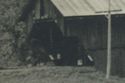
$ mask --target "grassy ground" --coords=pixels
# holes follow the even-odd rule
[[[125,79],[124,78],[112,77],[108,80],[105,79],[105,75],[101,73],[97,72],[96,71],[94,68],[90,67],[59,67],[49,66],[45,66],[43,67],[30,68],[14,69],[0,70],[0,83],[125,83]]]

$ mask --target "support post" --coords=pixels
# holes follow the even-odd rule
[[[111,23],[111,0],[109,0],[108,5],[109,6],[108,11],[108,29],[107,42],[107,62],[106,75],[106,79],[109,79],[111,72],[111,32],[112,34],[111,29],[112,31],[111,26],[112,28]]]

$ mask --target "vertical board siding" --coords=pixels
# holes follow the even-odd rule
[[[97,50],[93,52],[94,59],[95,61],[95,65],[96,69],[101,71],[106,72],[106,58],[107,60],[106,55],[106,50]]]
[[[80,39],[82,43],[85,47],[85,48],[90,49],[102,49],[106,48],[107,36],[107,30],[105,21],[98,19],[94,18],[96,19],[89,19],[91,20],[85,19],[83,19],[79,20],[81,19],[67,21],[66,26],[67,24],[67,28],[69,29],[70,36],[76,36]]]
[[[103,18],[98,18],[88,19],[82,18],[84,19],[73,19],[65,23],[68,27],[70,31],[70,36],[77,36],[80,40],[85,48],[88,49],[91,54],[91,56],[94,56],[95,64],[95,65],[97,69],[105,72],[106,71],[106,67],[107,51],[107,19]],[[112,19],[112,62],[111,73],[114,75],[125,76],[125,55],[125,27],[125,17],[121,17],[113,16]],[[92,53],[91,50],[92,50],[93,50]]]
[[[125,49],[123,49],[121,50],[120,63],[120,76],[124,76],[125,78]]]
[[[121,50],[122,49],[113,49],[112,52],[112,60],[111,71],[112,75],[122,75],[123,74],[122,70],[123,72],[122,63],[121,65],[121,60],[123,57],[124,56],[120,57],[121,55],[120,56]],[[107,54],[107,50],[97,50],[93,53],[94,55],[95,65],[97,69],[101,71],[106,72],[106,63],[107,59],[106,61],[107,57],[106,58]]]

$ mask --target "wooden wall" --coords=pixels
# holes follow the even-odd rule
[[[44,2],[44,8],[45,16],[48,16],[46,17],[51,18],[56,21],[62,32],[65,36],[76,36],[81,40],[81,44],[86,48],[93,57],[94,55],[95,62],[95,66],[100,70],[105,71],[106,67],[107,45],[107,19],[105,16],[101,16],[77,17],[70,17],[72,18],[63,17],[61,14],[50,1],[51,0],[43,0]],[[125,74],[125,66],[124,62],[125,56],[125,16],[123,15],[115,15],[117,16],[112,16],[112,73],[124,76]]]
[[[92,17],[75,19],[66,20],[65,24],[67,28],[67,36],[77,36],[81,41],[81,42],[88,51],[89,51],[90,55],[94,57],[95,61],[95,65],[97,69],[105,72],[106,68],[107,45],[107,18],[101,16],[99,17]],[[125,75],[125,42],[125,16],[113,16],[112,19],[112,74],[123,76]]]
[[[104,27],[106,27],[106,23],[103,17],[97,18],[99,17],[95,18],[93,17],[91,18],[85,18],[79,19],[67,20],[65,23],[65,25],[67,29],[67,35],[70,36],[75,36],[79,37],[79,40],[80,38],[82,44],[83,44],[86,49],[95,49],[93,50],[98,49],[106,48],[106,41],[107,29]],[[104,20],[101,20],[102,19]]]

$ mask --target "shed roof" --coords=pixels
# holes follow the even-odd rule
[[[108,0],[51,0],[52,2],[61,13],[63,16],[83,16],[98,15],[103,15],[107,14],[108,8]],[[111,8],[112,14],[125,14],[125,0],[111,0]]]

